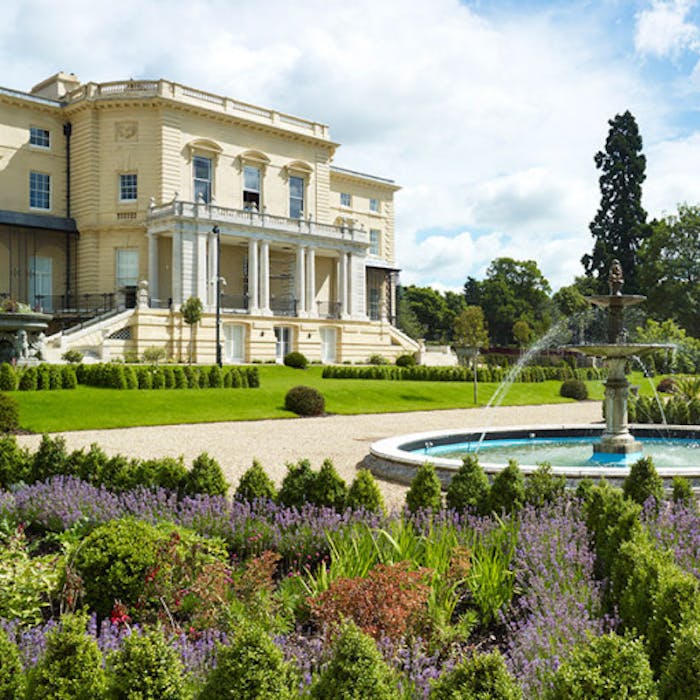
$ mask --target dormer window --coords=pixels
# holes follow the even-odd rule
[[[245,209],[260,210],[261,202],[261,173],[260,168],[249,165],[245,165],[243,171],[243,205]]]

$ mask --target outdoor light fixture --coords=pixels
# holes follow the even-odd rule
[[[216,363],[218,367],[222,368],[222,358],[220,333],[221,329],[220,319],[221,315],[221,285],[220,262],[221,245],[220,244],[220,228],[215,224],[212,229],[212,233],[216,236],[216,292],[216,329],[215,334],[216,350]]]

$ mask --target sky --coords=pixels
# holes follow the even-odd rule
[[[75,72],[82,81],[163,78],[329,124],[332,139],[341,143],[333,164],[395,180],[402,188],[396,195],[396,255],[402,283],[459,291],[468,275],[482,280],[491,261],[502,256],[535,261],[555,291],[584,272],[579,259],[594,246],[588,227],[601,201],[593,155],[604,146],[610,119],[628,109],[637,118],[648,164],[642,203],[651,218],[673,215],[679,203],[700,204],[700,0],[296,0],[118,0],[4,0],[0,32],[0,85],[24,91],[57,71]]]

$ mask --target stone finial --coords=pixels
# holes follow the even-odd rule
[[[623,271],[620,263],[618,259],[613,259],[610,268],[608,277],[610,294],[614,296],[620,296],[622,287],[624,282]]]

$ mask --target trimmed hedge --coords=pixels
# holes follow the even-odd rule
[[[76,368],[71,365],[51,365],[44,363],[35,366],[15,367],[9,363],[1,363],[0,368],[0,391],[13,391],[17,390],[24,391],[70,389],[76,388],[78,381],[76,375]]]

